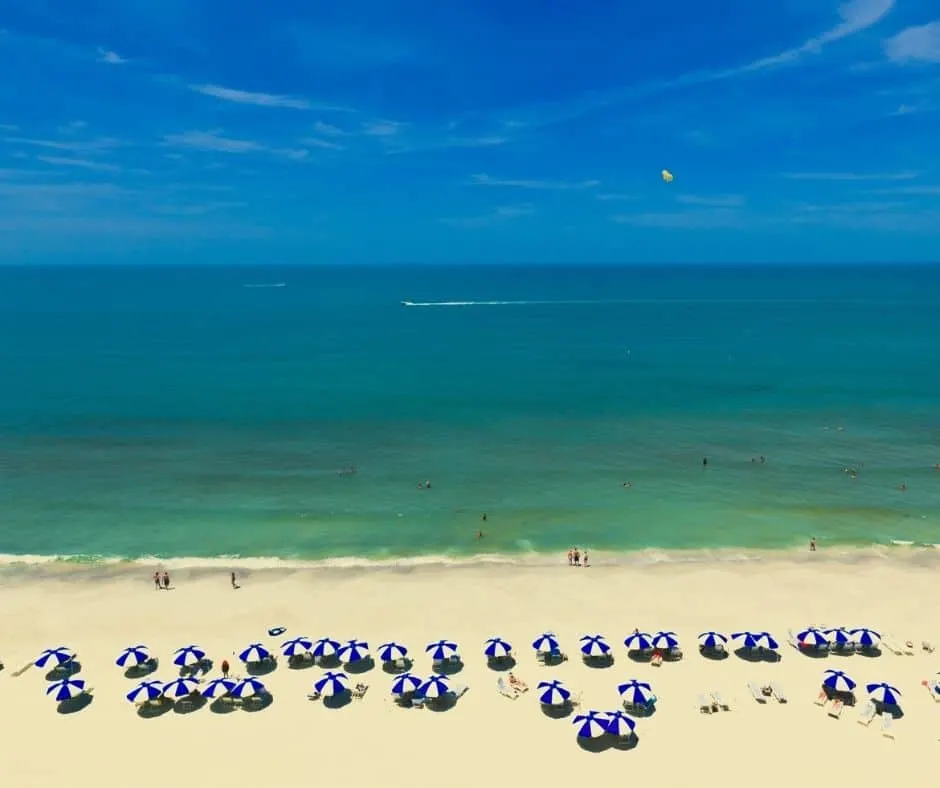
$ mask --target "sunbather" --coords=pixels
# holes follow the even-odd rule
[[[515,676],[511,671],[508,675],[508,680],[510,687],[514,689],[519,692],[526,692],[528,688],[524,681]]]

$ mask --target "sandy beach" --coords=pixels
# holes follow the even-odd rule
[[[940,671],[940,654],[925,654],[920,641],[940,642],[940,628],[931,611],[937,583],[935,569],[900,555],[851,563],[819,553],[813,559],[581,568],[497,566],[241,571],[241,589],[232,590],[227,571],[173,570],[173,590],[156,592],[149,569],[72,569],[54,572],[4,570],[0,580],[0,730],[5,730],[0,766],[6,784],[24,788],[65,782],[112,787],[140,778],[168,780],[181,785],[247,785],[302,777],[323,781],[355,779],[357,784],[461,785],[535,783],[563,784],[588,779],[717,784],[736,774],[814,775],[814,780],[874,784],[879,778],[916,785],[934,761],[940,733],[940,708],[919,683]],[[295,635],[366,639],[372,647],[391,639],[409,646],[418,675],[432,673],[424,645],[442,637],[457,641],[466,666],[455,679],[470,690],[447,712],[396,708],[388,694],[393,678],[378,667],[354,679],[370,685],[365,697],[336,710],[306,698],[321,668],[289,669],[284,659],[264,681],[275,701],[262,711],[167,713],[153,719],[141,719],[124,695],[135,685],[113,662],[124,646],[143,642],[163,661],[153,678],[173,679],[172,652],[181,645],[199,643],[218,666],[226,658],[242,673],[233,653],[258,640],[273,648]],[[616,685],[632,677],[649,681],[659,699],[655,715],[638,719],[636,747],[589,753],[578,745],[571,720],[544,716],[534,694],[537,681],[557,677],[582,696],[583,709],[612,710],[620,705]],[[809,625],[869,627],[915,643],[914,655],[806,657],[786,644],[786,633]],[[82,677],[94,688],[92,703],[75,714],[61,714],[45,694],[45,671],[34,668],[14,675],[44,648],[59,645],[78,651]],[[780,662],[754,664],[735,656],[715,662],[699,656],[694,638],[704,630],[767,629],[781,641]],[[629,660],[622,639],[635,629],[677,631],[686,658],[657,667]],[[904,717],[894,722],[894,740],[883,737],[878,718],[867,728],[855,722],[867,696],[863,684],[885,680],[902,690]],[[498,634],[514,644],[518,663],[514,671],[532,690],[514,701],[500,695],[482,652],[483,640]],[[825,668],[843,668],[859,683],[859,704],[836,719],[814,704]],[[607,669],[589,668],[577,656],[580,635],[603,633],[614,647],[615,663]],[[538,665],[529,643],[545,629],[555,632],[572,659],[556,668]],[[745,685],[774,680],[785,689],[790,702],[757,704]],[[732,709],[707,716],[698,709],[697,695],[717,690]],[[265,631],[274,625],[288,628],[283,636],[271,639]]]

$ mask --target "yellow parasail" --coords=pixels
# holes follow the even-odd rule
[[[661,176],[664,182],[668,184],[673,181],[674,177],[670,171],[663,169],[661,172]]]

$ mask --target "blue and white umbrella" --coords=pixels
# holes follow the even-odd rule
[[[535,651],[541,653],[557,652],[560,648],[559,642],[554,633],[547,632],[542,634],[533,641],[532,646]]]
[[[396,695],[404,695],[417,692],[423,683],[421,678],[409,673],[405,673],[397,676],[392,685],[391,694]]]
[[[653,697],[650,684],[636,679],[632,679],[617,687],[618,692],[625,701],[632,705],[645,705],[649,703]]]
[[[804,647],[818,649],[828,647],[829,641],[825,634],[820,629],[810,627],[797,633],[797,639],[800,645]]]
[[[866,684],[866,689],[873,701],[888,706],[899,706],[901,693],[898,689],[884,682],[879,683]]]
[[[542,681],[537,684],[539,702],[544,705],[555,706],[559,706],[568,702],[571,696],[571,692],[558,680]]]
[[[433,662],[438,662],[449,659],[457,655],[457,644],[453,642],[447,641],[443,639],[429,644],[425,648],[426,653],[430,654]]]
[[[233,697],[241,699],[265,694],[267,691],[263,683],[256,678],[252,677],[247,677],[237,682],[230,692]]]
[[[765,648],[773,650],[779,647],[777,641],[767,632],[753,632],[745,631],[731,634],[732,639],[742,641],[742,646],[747,649]]]
[[[824,672],[823,686],[840,693],[849,693],[853,691],[856,686],[856,682],[852,679],[843,671],[839,670],[829,669]]]
[[[881,638],[880,634],[874,630],[867,628],[857,628],[850,631],[853,641],[864,648],[873,648],[879,645]]]
[[[675,632],[669,631],[661,631],[652,636],[652,644],[653,648],[663,650],[669,650],[678,648],[679,644],[678,638]]]
[[[646,651],[653,648],[653,638],[649,633],[635,632],[624,639],[624,645],[631,651]]]
[[[408,650],[405,646],[394,642],[389,642],[379,646],[377,652],[380,660],[384,663],[390,663],[406,657]]]
[[[177,649],[173,660],[173,664],[183,667],[199,664],[206,658],[206,652],[197,646],[193,645],[189,645]]]
[[[348,678],[347,674],[340,672],[328,671],[319,679],[315,681],[313,685],[315,692],[323,696],[329,697],[343,694],[348,691]]]
[[[446,676],[442,675],[433,675],[419,687],[418,692],[419,695],[429,699],[439,698],[449,693],[451,690]]]
[[[38,656],[34,664],[38,668],[43,668],[52,663],[55,668],[66,664],[75,659],[75,653],[63,645],[55,648],[46,649]]]
[[[313,641],[306,637],[302,636],[285,641],[281,646],[283,656],[290,658],[311,652],[313,645]]]
[[[337,654],[342,645],[338,642],[328,637],[323,637],[314,642],[311,651],[312,655],[316,658],[332,657]]]
[[[597,738],[608,733],[609,716],[603,712],[591,710],[586,713],[575,716],[572,722],[577,728],[577,734],[578,738]]]
[[[369,648],[368,643],[364,641],[350,640],[337,650],[337,655],[343,663],[352,663],[362,661],[368,658],[369,654]]]
[[[709,650],[717,650],[725,647],[728,641],[728,637],[721,633],[713,631],[702,632],[698,637],[698,643],[701,648]]]
[[[825,630],[825,634],[829,643],[841,648],[852,642],[852,637],[850,632],[844,628],[839,627]]]
[[[620,710],[605,712],[608,718],[607,727],[607,732],[612,735],[625,738],[633,734],[636,726],[635,720]]]
[[[252,643],[238,654],[239,659],[246,664],[263,662],[271,657],[271,652],[260,643]]]
[[[484,655],[490,659],[502,659],[508,657],[512,652],[512,646],[506,641],[499,637],[493,637],[484,642]]]
[[[757,633],[757,643],[758,647],[770,650],[775,650],[779,648],[779,643],[769,632],[765,631]]]
[[[148,680],[140,683],[126,695],[129,702],[136,703],[141,703],[156,700],[163,694],[163,683],[156,680]]]
[[[207,682],[201,693],[203,697],[211,699],[225,696],[231,694],[237,684],[236,680],[225,678],[217,678]]]
[[[116,665],[123,668],[127,668],[138,667],[150,661],[150,656],[145,645],[136,645],[125,648],[121,653],[116,660]]]
[[[62,702],[72,700],[85,693],[86,689],[85,681],[80,679],[72,679],[70,678],[52,683],[47,687],[46,694],[52,696],[55,701]]]
[[[171,680],[163,686],[162,694],[166,697],[173,700],[186,697],[197,691],[198,687],[198,683],[195,679],[182,677]]]
[[[599,635],[586,635],[580,638],[580,650],[585,657],[594,658],[603,657],[609,655],[611,648],[603,636]]]

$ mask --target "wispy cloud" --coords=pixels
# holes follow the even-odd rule
[[[334,142],[314,137],[300,138],[299,143],[306,146],[330,150],[345,150],[344,146]]]
[[[670,229],[719,229],[744,226],[745,222],[744,216],[738,210],[726,208],[706,208],[708,209],[658,212],[642,212],[616,215],[611,218],[616,223],[645,228]]]
[[[112,164],[85,159],[56,156],[37,155],[35,158],[39,161],[52,165],[78,168],[108,172],[116,172],[121,169],[117,166]]]
[[[178,147],[204,151],[231,153],[237,154],[263,150],[264,146],[259,142],[223,136],[219,131],[205,131],[193,130],[175,134],[169,134],[164,137],[164,143],[172,147]]]
[[[400,133],[406,125],[398,122],[382,120],[369,122],[363,125],[361,133],[367,136],[386,137],[394,136]]]
[[[240,104],[277,108],[284,108],[300,110],[308,110],[312,108],[312,104],[306,99],[284,95],[260,92],[253,92],[229,88],[213,84],[189,85],[192,91],[228,102]]]
[[[99,47],[97,51],[99,62],[115,65],[119,65],[127,63],[128,61],[112,50]]]
[[[541,190],[578,190],[594,188],[601,183],[597,180],[570,181],[512,179],[494,178],[486,174],[475,174],[469,182],[473,185]]]
[[[343,136],[349,133],[338,126],[331,124],[321,121],[316,121],[313,127],[314,131],[319,134],[329,136]]]
[[[892,195],[919,196],[940,196],[940,186],[936,185],[923,185],[919,186],[894,187],[875,190],[869,193],[879,194]]]
[[[468,217],[449,218],[441,219],[442,223],[457,227],[468,228],[485,227],[500,224],[513,219],[528,216],[534,213],[534,208],[530,203],[498,207],[489,213]]]
[[[785,173],[782,177],[792,180],[827,181],[902,181],[913,180],[921,174],[915,171],[900,171],[898,172],[874,173],[844,172],[805,172]]]
[[[98,138],[89,140],[73,139],[63,139],[57,140],[41,139],[12,136],[3,138],[3,140],[8,143],[55,150],[86,153],[96,151],[100,151],[117,147],[121,144],[120,140],[113,138]]]
[[[918,61],[925,62],[940,62],[940,20],[923,25],[908,27],[886,41],[884,45],[884,52],[890,60],[902,63]]]
[[[716,208],[735,208],[743,206],[744,202],[744,198],[739,195],[712,195],[708,196],[707,195],[678,195],[675,201],[688,205]]]
[[[625,193],[600,193],[595,195],[595,199],[603,201],[628,201],[637,199],[636,195]]]

